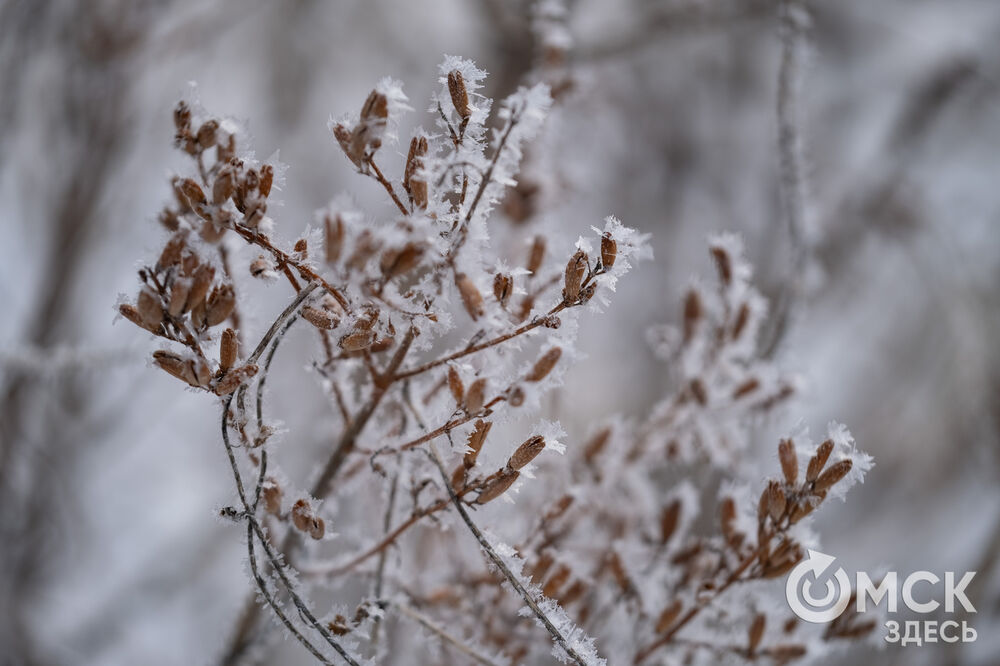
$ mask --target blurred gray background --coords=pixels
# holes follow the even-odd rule
[[[528,2],[502,0],[402,2],[379,1],[8,0],[0,4],[0,610],[0,662],[7,664],[212,664],[247,593],[239,531],[219,522],[213,511],[231,498],[214,401],[187,391],[147,362],[150,342],[129,325],[113,325],[117,295],[135,290],[137,261],[156,251],[162,238],[154,217],[169,195],[167,175],[187,165],[172,147],[172,106],[194,80],[207,110],[247,120],[260,158],[277,151],[290,168],[274,217],[288,239],[312,222],[313,212],[341,190],[382,206],[377,184],[355,176],[326,129],[327,117],[354,110],[383,74],[403,80],[419,124],[443,53],[466,56],[491,73],[486,92],[496,100],[512,91],[533,63]],[[810,261],[796,284],[800,299],[775,358],[805,379],[806,391],[760,435],[760,456],[773,456],[774,437],[802,421],[819,433],[831,418],[845,422],[878,464],[863,487],[819,518],[827,550],[858,569],[979,570],[972,592],[979,641],[946,649],[892,648],[870,657],[879,663],[994,663],[1000,651],[1000,489],[998,485],[1000,201],[1000,3],[984,0],[818,0],[808,3],[811,20],[800,90]],[[776,100],[780,46],[776,2],[757,0],[581,0],[569,3],[574,87],[549,138],[572,180],[565,225],[584,228],[610,213],[652,235],[656,256],[622,282],[613,317],[599,317],[583,331],[582,347],[589,357],[569,379],[609,386],[556,405],[568,431],[594,413],[640,415],[663,393],[668,378],[643,341],[649,325],[675,320],[688,277],[711,270],[704,245],[708,233],[728,229],[742,233],[764,294],[774,298],[787,275],[788,247],[779,212]],[[321,399],[275,392],[274,410],[301,435],[304,462],[325,436],[312,417],[328,409]],[[293,378],[307,360],[307,348],[281,372]]]

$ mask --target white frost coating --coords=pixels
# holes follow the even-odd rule
[[[848,490],[856,484],[863,483],[865,474],[874,467],[874,460],[870,455],[858,449],[855,440],[845,425],[837,422],[829,422],[827,431],[828,437],[834,442],[834,448],[828,466],[843,459],[851,460],[852,466],[848,474],[839,482],[832,487],[830,491],[831,496],[844,500]]]
[[[565,438],[567,434],[558,421],[540,420],[534,427],[532,431],[532,436],[538,435],[544,437],[546,444],[546,450],[551,450],[559,454],[564,454],[566,450],[566,446],[561,440]]]
[[[404,112],[412,111],[412,107],[406,104],[408,98],[403,91],[402,83],[390,77],[383,77],[375,87],[375,91],[386,96],[388,111],[388,119],[384,136],[389,143],[394,144],[398,141],[397,130],[400,118]]]
[[[540,588],[521,575],[526,562],[517,555],[516,550],[501,540],[489,530],[483,530],[484,537],[512,574],[525,589],[543,613],[587,666],[606,666],[607,662],[598,653],[594,639],[577,626],[557,602],[542,595]],[[558,644],[553,641],[552,655],[562,663],[569,663],[570,657]],[[535,617],[534,612],[525,605],[518,613],[525,617]],[[536,624],[543,628],[542,622],[536,618]]]

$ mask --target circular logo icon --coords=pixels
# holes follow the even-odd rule
[[[850,602],[851,592],[850,580],[846,572],[840,567],[832,571],[835,557],[809,549],[807,556],[789,574],[786,584],[786,599],[792,611],[802,620],[812,623],[824,623],[832,621],[842,614]]]

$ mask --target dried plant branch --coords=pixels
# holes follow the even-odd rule
[[[398,623],[385,623],[381,611],[399,590],[415,601],[410,616],[476,662],[495,661],[457,637],[468,634],[513,664],[537,661],[543,648],[579,665],[605,663],[590,636],[607,637],[601,618],[620,612],[639,652],[623,651],[621,640],[603,646],[610,659],[642,661],[661,649],[686,643],[678,634],[697,621],[710,624],[727,589],[741,581],[778,577],[802,556],[788,529],[808,515],[861,456],[848,446],[849,434],[834,432],[839,458],[824,471],[833,443],[800,483],[789,462],[790,443],[780,445],[784,482],[771,481],[760,501],[756,542],[740,517],[738,499],[723,496],[721,535],[694,534],[692,490],[680,483],[658,505],[667,464],[711,465],[734,477],[748,419],[794,395],[794,384],[756,351],[766,303],[753,288],[738,238],[713,236],[709,250],[719,278],[713,290],[694,284],[685,295],[681,330],[664,335],[656,350],[672,364],[677,384],[638,426],[603,426],[585,447],[566,447],[560,424],[541,421],[516,442],[487,442],[495,418],[516,424],[518,412],[531,416],[576,359],[577,314],[586,303],[604,303],[632,262],[649,257],[648,238],[610,217],[561,256],[548,247],[544,228],[532,232],[527,257],[510,258],[487,243],[487,223],[552,102],[546,83],[520,89],[500,104],[500,127],[486,140],[491,102],[479,93],[485,74],[469,61],[449,56],[439,69],[441,89],[432,102],[439,132],[413,135],[402,171],[402,196],[374,160],[406,99],[397,83],[383,79],[369,95],[359,113],[329,125],[338,145],[360,174],[378,180],[400,215],[381,225],[340,197],[320,213],[322,241],[309,232],[285,246],[271,235],[275,221],[265,215],[280,167],[242,156],[233,125],[215,118],[198,119],[183,102],[175,110],[176,145],[194,160],[194,177],[171,179],[175,201],[159,217],[171,234],[158,259],[141,269],[138,298],[118,308],[125,318],[173,347],[154,352],[154,363],[177,379],[223,399],[222,435],[240,503],[223,514],[246,524],[251,577],[255,588],[231,636],[222,663],[238,664],[271,627],[260,620],[268,609],[315,658],[329,664],[328,647],[352,665],[355,640],[364,639],[371,655]],[[318,331],[317,360],[311,360],[337,427],[325,454],[299,489],[270,460],[265,404],[277,351],[300,319]],[[246,332],[222,238],[237,236],[261,253],[248,266],[253,278],[286,278],[295,295],[245,358],[238,344]],[[430,525],[453,506],[486,558],[437,558],[453,567],[427,566],[440,547],[401,548],[402,536],[417,525]],[[541,77],[560,95],[571,85],[566,64],[565,16],[555,3],[538,9]],[[319,610],[305,598],[312,584],[336,585],[347,571],[365,580],[354,614]],[[516,550],[491,539],[469,511],[518,491],[518,507],[503,513]],[[354,546],[330,562],[327,525],[349,518],[335,513],[348,497],[365,535],[336,542]],[[522,223],[533,214],[534,183],[522,181],[513,192],[522,203],[500,208]],[[761,647],[764,618],[750,617],[746,655],[766,656],[779,647]],[[464,436],[465,447],[441,453],[434,440]],[[545,328],[540,345],[506,344]],[[866,623],[837,628],[834,638],[859,635]],[[561,294],[547,311],[535,303],[561,287]],[[439,350],[454,335],[469,342],[456,351]],[[552,639],[524,628],[525,618],[534,618]],[[411,400],[411,391],[429,416],[430,428]],[[253,468],[255,484],[247,486],[240,469]],[[574,489],[553,499],[549,491],[560,486]],[[538,474],[553,479],[551,484],[530,483]],[[666,602],[654,623],[651,607]],[[428,456],[404,455],[420,447]],[[568,464],[553,464],[565,452]]]

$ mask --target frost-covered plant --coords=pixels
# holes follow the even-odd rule
[[[694,528],[699,494],[687,479],[664,485],[678,465],[710,461],[741,482],[737,465],[749,417],[789,397],[794,385],[756,356],[756,334],[766,310],[735,238],[724,236],[711,241],[720,281],[715,293],[694,286],[685,299],[683,326],[667,352],[679,388],[636,427],[620,420],[599,429],[587,446],[568,446],[560,424],[536,419],[544,396],[562,383],[567,365],[578,360],[575,347],[582,306],[597,314],[634,262],[650,256],[645,237],[610,216],[571,246],[554,248],[541,226],[517,255],[498,250],[495,207],[515,184],[525,145],[537,134],[552,102],[546,83],[521,88],[494,109],[481,92],[485,73],[468,60],[447,56],[440,69],[440,89],[429,104],[435,129],[415,131],[395,178],[382,169],[408,101],[397,82],[384,78],[356,114],[329,122],[335,140],[358,172],[384,187],[394,210],[382,220],[358,210],[347,195],[317,213],[318,229],[285,244],[267,212],[281,165],[258,162],[245,147],[239,127],[181,103],[175,111],[176,145],[194,159],[193,173],[172,179],[175,200],[159,216],[169,235],[156,263],[142,267],[138,297],[118,307],[124,317],[170,344],[153,353],[153,363],[190,386],[220,397],[221,431],[239,502],[221,513],[246,527],[247,564],[256,589],[224,657],[225,664],[243,661],[271,634],[259,611],[263,607],[321,663],[392,660],[414,622],[464,658],[487,664],[535,663],[550,655],[573,664],[638,663],[678,650],[791,659],[814,645],[788,629],[780,639],[764,632],[763,588],[755,588],[742,610],[713,604],[737,584],[780,576],[802,559],[802,545],[813,541],[803,521],[828,494],[843,491],[871,466],[841,428],[815,450],[800,436],[779,445],[783,479],[767,484],[758,503],[736,482],[720,487],[721,531],[715,536]],[[339,433],[311,479],[296,483],[273,462],[275,422],[266,415],[266,380],[277,350],[297,321],[315,330],[319,345],[313,367],[339,421]],[[231,244],[242,242],[255,249],[248,273],[265,281],[287,280],[295,296],[252,345],[240,308],[252,299],[235,289]],[[747,620],[749,644],[737,648],[709,633],[723,621],[733,626]],[[334,590],[334,605],[310,600],[325,589]],[[366,527],[336,535],[333,525]]]

